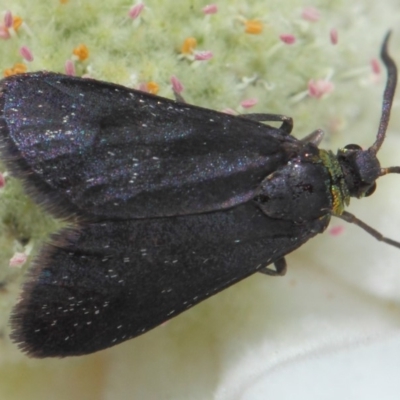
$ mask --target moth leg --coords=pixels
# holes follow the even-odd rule
[[[293,119],[290,117],[284,115],[276,114],[253,113],[249,113],[251,114],[247,114],[239,115],[243,118],[249,119],[262,122],[268,121],[275,121],[282,122],[282,124],[279,129],[283,131],[285,135],[289,135],[292,131],[293,127]]]
[[[271,276],[284,276],[286,273],[287,269],[287,265],[286,261],[284,257],[281,258],[274,262],[275,270],[267,267],[261,268],[258,272]]]
[[[398,248],[400,248],[400,243],[389,238],[385,237],[379,232],[362,221],[357,218],[352,214],[348,212],[344,211],[341,215],[337,215],[333,214],[335,216],[349,223],[352,223],[358,226],[364,230],[376,239],[383,242]]]
[[[306,136],[300,140],[303,143],[312,143],[316,146],[318,147],[322,140],[324,135],[324,131],[320,129],[317,129]]]
[[[175,101],[179,102],[180,103],[186,103],[186,102],[182,95],[174,90],[173,93],[174,93]]]

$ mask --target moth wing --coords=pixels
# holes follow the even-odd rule
[[[60,216],[68,216],[74,213],[109,219],[116,218],[141,218],[184,215],[228,208],[245,202],[252,198],[257,187],[266,176],[276,170],[287,159],[281,141],[296,141],[293,137],[279,135],[279,130],[257,122],[162,98],[114,84],[44,72],[12,76],[3,80],[0,85],[0,139],[3,149],[3,157],[13,173],[24,180],[28,189],[36,199]]]
[[[39,256],[22,293],[21,300],[15,308],[12,317],[13,338],[28,355],[37,357],[82,355],[104,349],[144,333],[223,289],[248,276],[290,252],[325,228],[327,221],[309,222],[305,225],[296,225],[288,221],[279,221],[267,218],[251,202],[226,211],[186,216],[127,221],[112,221],[87,225],[80,230],[62,234],[54,245],[48,245]]]

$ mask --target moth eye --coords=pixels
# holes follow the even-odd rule
[[[348,144],[350,145],[346,145],[344,148],[344,149],[349,150],[362,150],[362,149],[359,145],[355,144]]]
[[[375,192],[377,186],[375,182],[372,186],[371,185],[367,191],[366,191],[364,196],[367,197],[371,195]]]

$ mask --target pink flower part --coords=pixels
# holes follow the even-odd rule
[[[138,90],[140,90],[140,91],[148,93],[148,89],[147,84],[142,82],[142,83],[139,84]]]
[[[218,12],[218,8],[216,4],[209,4],[211,5],[206,5],[202,10],[204,14],[214,14]]]
[[[33,55],[30,49],[26,46],[22,46],[19,51],[21,56],[27,61],[30,62],[32,62],[34,58],[33,59]]]
[[[16,252],[10,260],[9,262],[9,266],[12,267],[20,267],[25,263],[27,259],[27,255],[24,253],[22,253]]]
[[[321,79],[319,80],[310,80],[308,83],[308,94],[312,97],[314,97],[318,99],[329,93],[333,91],[334,87],[333,83],[329,81]]]
[[[290,34],[281,34],[279,37],[281,41],[285,43],[286,44],[291,45],[295,43],[296,39],[294,35]]]
[[[200,61],[206,61],[212,58],[213,57],[213,53],[210,51],[197,51],[199,52],[195,52],[194,59]]]
[[[311,22],[315,22],[319,20],[320,18],[320,13],[316,8],[312,7],[305,7],[302,12],[301,15],[303,19]]]
[[[333,236],[337,236],[341,235],[344,231],[345,230],[344,226],[338,225],[333,227],[328,230],[328,233]]]
[[[66,75],[75,76],[76,72],[75,71],[75,66],[72,60],[67,60],[65,64],[65,71]]]
[[[144,5],[143,3],[139,3],[131,7],[128,13],[129,17],[132,19],[136,19],[141,13],[144,7]]]
[[[237,112],[234,110],[230,108],[226,108],[221,111],[221,112],[231,115],[237,115]]]
[[[11,11],[6,11],[5,15],[4,16],[4,24],[6,28],[11,28],[13,24],[13,17]]]
[[[8,39],[10,38],[10,34],[8,30],[4,25],[0,25],[0,38],[3,39]]]
[[[172,85],[173,91],[177,93],[181,93],[184,89],[184,87],[183,85],[180,81],[176,76],[172,76],[170,79],[170,81]]]
[[[330,40],[333,45],[336,45],[338,42],[338,33],[336,29],[334,28],[333,27],[330,31]]]
[[[374,58],[375,59],[372,59],[370,63],[372,68],[373,73],[376,75],[380,75],[381,71],[381,68],[378,59]]]
[[[252,98],[244,100],[239,104],[244,108],[250,108],[257,104],[258,103],[258,99]]]
[[[3,174],[0,171],[0,189],[4,188],[6,181],[5,183],[5,178]]]

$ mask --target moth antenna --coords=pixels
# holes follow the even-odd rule
[[[375,143],[369,148],[369,151],[374,154],[377,154],[385,138],[387,127],[389,122],[391,109],[393,102],[396,87],[397,83],[397,68],[394,61],[390,56],[388,52],[388,42],[391,34],[390,30],[386,35],[383,42],[381,49],[381,58],[386,68],[388,76],[383,98],[382,108],[382,112],[378,131]]]

